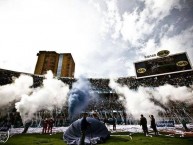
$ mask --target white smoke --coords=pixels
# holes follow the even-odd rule
[[[192,86],[189,88],[185,86],[179,87],[181,86],[177,87],[167,84],[164,85],[159,87],[154,88],[156,89],[151,90],[151,92],[154,97],[155,98],[161,102],[161,103],[166,104],[167,104],[169,100],[176,101],[184,102],[190,104],[192,104],[193,102],[193,88]]]
[[[159,111],[164,110],[160,106],[151,101],[152,98],[156,99],[159,102],[165,105],[171,100],[174,101],[178,101],[187,103],[192,104],[193,102],[193,93],[192,88],[188,88],[184,86],[182,87],[175,87],[171,85],[167,84],[166,85],[154,88],[146,87],[140,87],[136,90],[132,90],[127,87],[126,85],[122,86],[119,84],[114,81],[116,80],[111,79],[109,85],[112,89],[116,91],[116,92],[122,100],[122,95],[126,98],[122,101],[127,111],[127,112],[132,114],[134,118],[139,118],[141,114],[145,114],[143,115],[148,116],[151,114],[155,116],[157,116]]]
[[[1,96],[0,107],[2,107],[8,105],[8,104],[13,102],[14,100],[15,102],[20,100],[22,95],[24,94],[28,95],[29,94],[32,92],[32,89],[29,87],[33,85],[33,78],[31,76],[25,75],[20,75],[19,77],[14,79],[12,84],[8,84],[3,86],[0,86],[0,98]]]
[[[123,101],[123,103],[127,112],[130,114],[132,114],[135,119],[140,118],[141,113],[142,114],[145,116],[152,114],[157,115],[158,110],[159,110],[163,109],[158,106],[155,106],[153,102],[151,101],[150,100],[151,96],[149,94],[143,87],[139,87],[139,88],[137,91],[129,89],[127,86],[122,86],[111,79],[109,85],[112,89],[116,91],[116,93],[120,96],[124,96],[125,98]]]
[[[22,95],[22,97],[20,101],[15,104],[15,106],[17,110],[20,114],[23,122],[33,118],[34,114],[35,113],[43,109],[48,110],[53,110],[57,105],[57,108],[62,108],[66,103],[67,99],[67,95],[69,91],[69,86],[65,84],[61,81],[53,77],[53,75],[51,71],[48,71],[47,75],[45,75],[45,79],[43,81],[43,85],[33,90],[33,93],[29,95]]]

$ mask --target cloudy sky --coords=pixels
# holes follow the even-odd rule
[[[83,74],[89,77],[99,78],[100,77],[122,77],[135,75],[134,67],[133,63],[137,61],[144,60],[144,55],[154,54],[161,50],[165,49],[169,50],[172,54],[186,51],[193,63],[193,0],[102,0],[0,0],[0,68],[13,70],[22,72],[33,73],[37,59],[36,55],[40,50],[54,51],[61,53],[72,53],[74,59],[76,64],[75,77]]]

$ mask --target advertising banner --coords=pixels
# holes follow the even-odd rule
[[[160,121],[156,123],[157,127],[174,127],[175,123],[174,125],[174,121]]]

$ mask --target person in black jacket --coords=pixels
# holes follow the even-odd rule
[[[113,130],[116,130],[116,126],[117,120],[115,116],[113,116]]]
[[[81,133],[80,144],[78,145],[84,145],[85,143],[84,144],[85,136],[87,130],[90,126],[90,124],[86,119],[88,115],[87,113],[83,113],[83,116],[81,120]]]
[[[140,123],[140,127],[141,125],[145,136],[148,135],[147,121],[145,117],[142,115],[141,114]]]
[[[151,127],[153,130],[156,136],[157,134],[158,136],[158,131],[156,126],[155,119],[153,115],[148,116],[150,117],[151,121]]]
[[[187,126],[187,122],[184,118],[181,122],[183,127],[186,132],[190,131]]]

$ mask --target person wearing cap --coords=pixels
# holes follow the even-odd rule
[[[86,119],[88,115],[87,113],[83,113],[83,116],[81,120],[81,133],[80,144],[78,145],[85,145],[84,141],[85,139],[85,135],[87,130],[90,126],[90,124]]]

